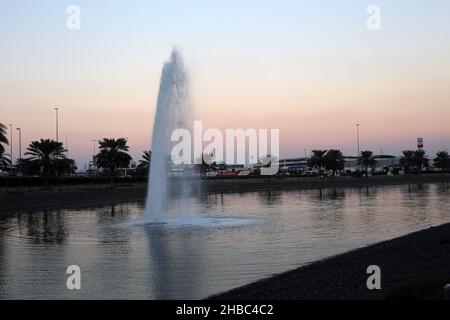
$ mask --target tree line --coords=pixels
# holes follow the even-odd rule
[[[5,146],[9,144],[6,133],[7,127],[0,123],[0,169],[5,171],[13,166],[22,174],[31,176],[38,175],[44,178],[46,185],[51,178],[74,174],[77,169],[74,160],[69,158],[65,155],[66,151],[62,142],[58,142],[51,139],[41,139],[30,143],[25,154],[25,158],[18,159],[15,165],[11,163],[10,156],[6,152]],[[103,169],[104,173],[108,174],[112,184],[118,168],[128,168],[132,159],[128,153],[129,149],[127,138],[120,138],[105,138],[99,141],[99,152],[95,157],[97,167]],[[309,167],[316,168],[321,174],[324,170],[331,172],[333,177],[344,170],[345,161],[341,151],[333,148],[328,150],[312,150],[311,155],[307,163]],[[404,168],[406,173],[418,173],[424,168],[429,167],[430,160],[423,149],[417,150],[404,150],[399,162]],[[370,168],[375,167],[377,162],[372,151],[367,150],[361,152],[357,160],[358,165],[363,169],[367,177]],[[447,151],[439,151],[433,160],[434,166],[444,171],[450,170],[450,158]],[[149,169],[151,158],[151,151],[145,151],[136,169],[146,175]]]
[[[322,170],[331,171],[333,176],[344,170],[345,161],[342,152],[339,150],[329,149],[331,150],[312,150],[311,156],[307,162],[308,166],[314,168],[318,169],[319,173],[324,172]],[[420,173],[421,170],[429,167],[430,160],[423,149],[419,149],[417,150],[404,150],[400,159],[400,163],[404,168],[406,173]],[[368,176],[369,168],[375,168],[377,161],[372,151],[367,150],[365,151],[361,151],[357,159],[358,166],[362,168],[366,176]],[[450,157],[448,151],[440,151],[436,153],[436,157],[433,159],[434,167],[438,168],[444,171],[450,170]]]
[[[75,174],[77,170],[74,160],[67,157],[65,148],[62,142],[58,142],[51,139],[41,139],[36,141],[32,141],[26,150],[24,158],[19,158],[15,164],[11,163],[11,157],[6,152],[5,146],[9,144],[6,133],[6,126],[0,123],[0,170],[7,171],[13,168],[22,175],[33,176],[39,176],[43,178],[46,185],[54,178]],[[99,141],[99,152],[95,157],[97,167],[102,169],[105,174],[109,175],[112,184],[119,168],[129,168],[132,157],[128,154],[129,148],[126,138],[105,138]],[[144,151],[142,159],[136,168],[145,174],[149,167],[151,156],[151,151]]]

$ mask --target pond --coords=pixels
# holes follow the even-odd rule
[[[147,225],[141,223],[144,209],[144,202],[115,204],[91,209],[44,211],[0,216],[0,298],[29,299],[192,299],[203,298],[333,255],[450,221],[448,205],[449,191],[438,184],[427,184],[420,186],[393,186],[358,189],[336,189],[300,191],[271,191],[206,195],[181,203],[174,201],[168,212],[177,212],[180,205],[189,206],[189,212],[199,212],[193,217],[178,217],[173,214],[167,223]],[[71,265],[78,265],[81,271],[81,290],[67,290],[67,267]]]

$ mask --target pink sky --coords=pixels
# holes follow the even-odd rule
[[[136,23],[108,24],[100,8],[86,1],[87,13],[97,13],[96,20],[87,18],[80,33],[71,32],[59,26],[59,6],[35,7],[35,11],[17,10],[12,6],[3,9],[12,11],[0,23],[3,40],[0,49],[0,97],[0,121],[23,129],[23,150],[30,141],[42,138],[55,138],[55,106],[60,107],[60,141],[68,138],[70,155],[82,170],[93,152],[92,139],[127,136],[134,160],[139,160],[141,152],[149,147],[160,74],[163,62],[168,58],[173,43],[181,47],[189,73],[195,119],[204,121],[205,127],[230,128],[280,128],[281,157],[303,156],[303,149],[325,148],[339,148],[349,155],[356,154],[356,123],[361,123],[361,149],[369,149],[378,154],[382,147],[385,154],[399,154],[401,150],[415,148],[416,137],[424,137],[426,150],[431,157],[440,149],[450,149],[450,66],[449,11],[439,7],[447,4],[436,4],[425,7],[417,1],[407,13],[395,4],[385,4],[386,17],[381,31],[371,32],[365,28],[365,7],[355,2],[340,17],[306,4],[302,11],[294,11],[295,1],[284,7],[244,8],[242,12],[227,11],[231,20],[215,24],[212,16],[201,16],[196,20],[176,28],[165,28],[163,23],[166,12],[162,8],[160,20],[155,21],[136,12],[128,12],[127,18]],[[35,16],[26,18],[21,16],[44,10],[51,10],[45,21]],[[125,8],[110,8],[109,18],[121,18]],[[17,158],[17,133],[14,131],[14,154]]]

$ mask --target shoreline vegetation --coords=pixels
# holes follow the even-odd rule
[[[101,206],[115,203],[139,201],[145,201],[147,194],[147,183],[125,179],[119,180],[113,188],[107,181],[100,180],[95,184],[60,184],[49,187],[35,186],[31,184],[23,185],[18,184],[14,187],[0,187],[0,214],[60,209],[75,209]],[[331,189],[338,188],[367,188],[377,186],[400,185],[413,185],[429,183],[441,183],[448,187],[450,180],[450,175],[440,173],[432,174],[393,176],[373,176],[369,178],[342,177],[332,178],[308,177],[257,177],[225,178],[193,178],[193,182],[202,182],[192,184],[197,187],[192,191],[198,194],[246,192],[262,191]]]
[[[392,300],[414,299],[437,300],[444,300],[444,286],[450,282],[450,223],[415,232],[396,238],[381,242],[317,261],[307,265],[219,294],[206,298],[214,300],[263,300],[267,299],[284,300]],[[381,289],[369,290],[366,285],[368,277],[367,268],[372,265],[380,266],[381,276]]]

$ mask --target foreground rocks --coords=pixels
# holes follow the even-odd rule
[[[450,223],[440,226],[431,228],[333,257],[254,283],[211,297],[213,299],[361,299],[443,299],[443,286],[450,281]],[[369,276],[366,272],[369,265],[378,265],[381,269],[381,290],[368,290],[366,283]]]

